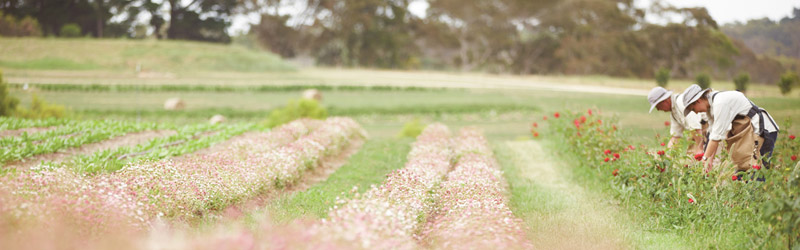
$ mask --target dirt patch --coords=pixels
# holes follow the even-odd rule
[[[512,150],[520,171],[521,176],[538,186],[545,198],[543,203],[550,204],[537,204],[542,207],[532,215],[528,216],[529,235],[535,247],[539,249],[622,249],[631,248],[624,240],[625,225],[616,220],[617,207],[583,187],[572,182],[564,175],[562,170],[558,169],[559,165],[549,157],[537,141],[507,142],[508,148]]]
[[[359,138],[355,139],[351,139],[350,144],[343,150],[337,154],[324,157],[320,159],[319,163],[313,170],[305,172],[299,180],[286,186],[285,188],[272,190],[261,194],[239,204],[231,206],[222,211],[218,214],[221,221],[230,221],[238,219],[249,212],[262,208],[278,196],[286,195],[290,195],[297,192],[301,192],[306,190],[318,183],[325,180],[342,166],[347,163],[350,157],[359,151],[365,142],[364,139]]]
[[[95,143],[91,143],[74,148],[63,149],[53,153],[39,155],[19,161],[11,162],[4,167],[11,168],[23,169],[35,166],[43,161],[50,161],[59,162],[76,155],[84,155],[91,154],[95,152],[125,146],[134,146],[148,141],[155,138],[169,136],[176,134],[176,132],[171,130],[157,130],[153,131],[146,131],[131,133]]]
[[[13,136],[18,136],[23,134],[24,133],[28,133],[29,135],[35,133],[44,132],[56,129],[59,126],[51,126],[49,127],[36,127],[24,128],[13,130],[6,130],[0,131],[0,137]]]

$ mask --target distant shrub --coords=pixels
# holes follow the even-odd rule
[[[299,100],[290,100],[286,106],[282,108],[276,109],[271,112],[266,124],[270,128],[293,121],[300,118],[304,118],[323,119],[327,118],[328,114],[327,110],[315,100],[305,99],[301,99]]]
[[[42,99],[36,94],[32,94],[31,108],[29,109],[22,107],[18,107],[16,111],[16,116],[25,118],[34,119],[57,118],[63,118],[66,114],[64,106],[51,104]]]
[[[81,27],[74,23],[70,23],[66,24],[61,27],[59,35],[62,37],[80,37],[82,32],[81,31]]]
[[[800,83],[800,78],[796,73],[792,72],[787,72],[781,76],[778,86],[780,90],[783,95],[787,95],[791,90],[792,86],[798,83]]]
[[[667,86],[670,76],[670,70],[662,67],[655,74],[656,81],[658,86],[665,87]]]
[[[8,86],[3,80],[2,71],[0,71],[0,116],[11,116],[15,111],[20,101],[16,98],[8,95]]]
[[[742,92],[746,92],[746,90],[750,80],[750,75],[747,73],[741,73],[733,79],[733,81],[735,85],[736,90]]]
[[[413,120],[405,123],[401,131],[399,132],[398,137],[408,137],[415,138],[420,135],[422,131],[426,126],[421,123],[419,119],[415,119]]]
[[[64,118],[66,114],[65,107],[61,105],[50,104],[40,98],[34,93],[32,95],[31,108],[29,109],[22,107],[18,107],[15,116],[31,119],[60,118]]]
[[[700,86],[702,88],[700,89],[705,89],[709,88],[711,83],[711,79],[709,75],[705,73],[701,73],[696,76],[696,84]]]

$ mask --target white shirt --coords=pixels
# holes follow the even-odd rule
[[[672,108],[671,113],[670,133],[672,137],[682,137],[683,131],[688,130],[692,131],[694,130],[698,130],[702,128],[701,121],[703,119],[700,114],[694,112],[690,112],[688,116],[684,117],[683,114],[684,107],[683,102],[683,96],[678,94],[678,95],[671,95]]]
[[[745,97],[740,91],[711,91],[705,97],[710,100],[709,117],[710,127],[709,134],[709,139],[717,141],[726,139],[727,133],[731,130],[733,121],[736,115],[741,115],[746,116],[752,107],[750,100]],[[763,117],[766,118],[764,122],[767,132],[774,132],[779,130],[778,126],[774,123],[774,119],[767,112],[762,112]],[[760,136],[760,117],[757,113],[751,120],[755,134]]]

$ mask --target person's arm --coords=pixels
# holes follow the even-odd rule
[[[710,140],[704,153],[704,157],[703,158],[705,159],[704,166],[706,166],[705,172],[709,172],[712,170],[713,166],[714,157],[720,142],[720,140]]]
[[[673,145],[678,142],[681,138],[681,137],[676,136],[672,136],[669,141],[667,145],[667,148],[672,148]]]

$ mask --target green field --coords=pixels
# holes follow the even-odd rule
[[[10,94],[28,106],[34,93],[48,102],[66,107],[70,118],[77,120],[96,120],[107,119],[187,127],[207,122],[212,115],[223,114],[231,124],[255,124],[263,122],[273,110],[301,97],[304,88],[323,88],[321,103],[331,115],[353,117],[371,135],[359,153],[326,180],[305,191],[279,197],[257,213],[267,213],[282,224],[298,218],[323,219],[332,202],[356,185],[363,192],[370,184],[379,184],[388,173],[403,166],[412,139],[397,136],[407,122],[417,119],[427,124],[441,121],[454,131],[467,126],[477,126],[485,131],[509,183],[510,205],[515,215],[525,220],[529,234],[547,233],[552,223],[567,228],[584,226],[600,233],[582,232],[605,248],[703,248],[719,244],[721,238],[746,236],[741,230],[730,233],[713,232],[705,228],[697,232],[684,228],[666,229],[641,208],[617,200],[617,191],[608,185],[607,173],[600,178],[588,165],[591,161],[564,153],[582,150],[569,147],[559,133],[544,133],[534,140],[530,132],[533,121],[548,129],[543,117],[553,118],[554,111],[570,116],[591,109],[598,113],[593,119],[616,120],[628,143],[655,147],[669,135],[668,114],[661,112],[648,113],[647,91],[656,85],[652,79],[624,79],[601,76],[517,76],[476,73],[317,68],[297,67],[271,54],[239,47],[186,42],[72,39],[20,39],[0,38],[0,68],[6,81],[12,84]],[[800,90],[783,97],[774,85],[753,84],[747,93],[755,103],[769,111],[782,126],[781,137],[800,131]],[[553,239],[547,234],[533,238],[554,244],[578,240],[557,230]],[[186,110],[168,111],[163,109],[164,101],[177,96],[185,101]],[[673,80],[670,89],[681,92],[691,81]],[[712,82],[713,89],[733,90],[731,81]],[[137,148],[153,148],[163,142],[155,141]],[[726,248],[735,243],[750,242],[741,239],[720,246]],[[192,138],[193,131],[175,139]],[[136,65],[141,65],[143,73],[136,73]],[[553,171],[542,176],[535,171]],[[576,243],[575,248],[593,247]],[[116,163],[110,170],[119,169],[121,163]],[[40,84],[63,86],[46,88]],[[583,220],[583,216],[603,217]],[[90,159],[106,157],[100,153]],[[126,148],[121,153],[138,151]]]

